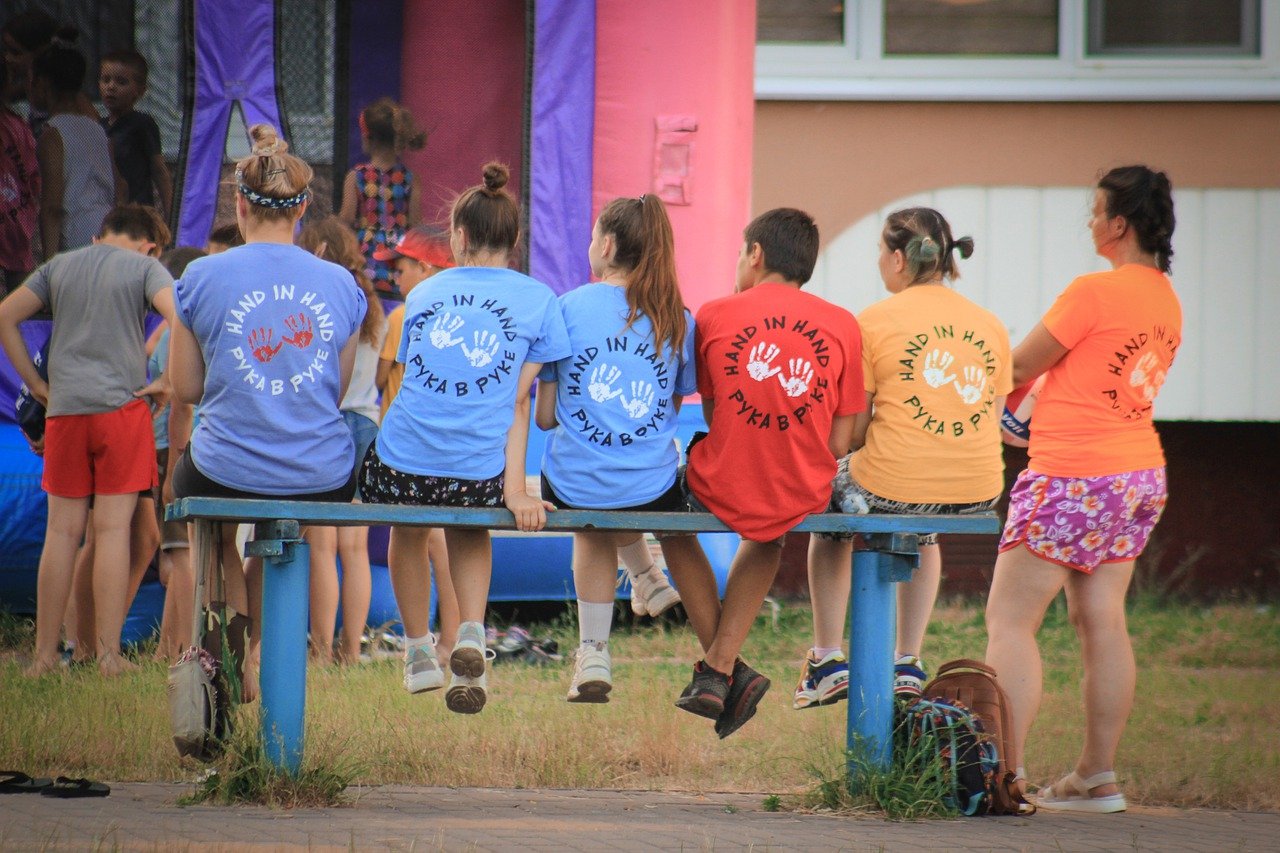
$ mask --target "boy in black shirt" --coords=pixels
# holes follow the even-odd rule
[[[108,116],[101,121],[111,141],[116,166],[128,185],[128,202],[158,207],[167,215],[172,211],[172,182],[162,154],[159,128],[152,116],[133,108],[146,91],[148,66],[144,58],[134,50],[107,53],[101,60],[99,82],[101,98],[108,111]]]

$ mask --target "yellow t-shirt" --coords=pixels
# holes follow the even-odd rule
[[[385,419],[386,414],[402,383],[404,372],[404,364],[396,361],[403,330],[405,310],[403,303],[394,309],[387,317],[386,333],[379,359],[393,362],[383,391],[380,406],[381,419]]]
[[[862,331],[863,374],[866,391],[873,396],[873,414],[864,445],[851,459],[851,475],[867,490],[886,499],[914,503],[975,503],[997,497],[1003,489],[1003,462],[997,401],[1013,389],[1008,331],[996,316],[944,285],[916,285],[868,307],[857,318]]]

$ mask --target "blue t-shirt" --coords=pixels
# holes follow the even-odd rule
[[[463,267],[443,270],[414,288],[405,301],[405,326],[396,360],[405,364],[402,386],[384,418],[376,446],[380,459],[394,469],[412,474],[475,480],[497,477],[505,468],[506,435],[513,422],[519,372],[523,364],[553,362],[570,354],[569,341],[555,295],[546,285],[520,273],[503,268]]]
[[[175,289],[177,314],[197,339],[205,361],[205,383],[199,422],[190,441],[191,459],[205,476],[231,488],[262,494],[307,494],[334,490],[349,480],[354,464],[354,445],[339,410],[340,351],[360,325],[368,305],[349,272],[296,246],[255,242],[191,262]]]
[[[686,310],[687,331],[680,353],[665,345],[661,353],[655,348],[651,323],[643,315],[624,330],[628,309],[623,289],[605,284],[589,284],[565,294],[559,299],[572,346],[571,356],[543,368],[540,379],[557,382],[556,414],[558,425],[548,438],[541,468],[557,494],[569,505],[605,509],[639,505],[658,498],[674,484],[680,455],[674,441],[677,424],[673,395],[689,395],[696,391],[694,320]]]
[[[167,369],[170,335],[170,329],[166,326],[163,330],[147,363],[148,367],[148,379],[153,381],[163,374]],[[170,406],[167,404],[153,414],[153,430],[157,450],[168,449],[169,444],[168,427],[170,411]],[[176,459],[172,461],[176,464]]]

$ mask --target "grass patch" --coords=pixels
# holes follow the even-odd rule
[[[672,707],[698,654],[696,639],[684,624],[620,625],[612,642],[615,688],[608,705],[574,705],[564,701],[572,666],[569,654],[560,666],[496,665],[490,675],[490,703],[480,715],[455,715],[445,709],[441,691],[412,697],[403,690],[398,660],[353,667],[310,668],[307,683],[306,768],[326,768],[355,785],[389,784],[754,792],[769,792],[787,806],[804,805],[806,791],[845,777],[845,706],[791,711],[791,691],[811,635],[807,603],[784,604],[776,630],[767,617],[758,620],[744,655],[774,682],[755,719],[728,740],[717,740],[708,722]],[[1122,743],[1117,767],[1130,802],[1152,804],[1280,810],[1280,628],[1273,608],[1239,605],[1154,607],[1138,604],[1129,620],[1139,664],[1138,701]],[[194,781],[204,766],[178,759],[170,738],[163,666],[145,661],[140,671],[107,682],[88,669],[31,680],[19,674],[31,643],[19,624],[20,652],[0,651],[0,749],[6,764],[34,775],[86,776],[115,781]],[[1079,748],[1083,720],[1080,706],[1078,648],[1063,607],[1052,607],[1040,636],[1046,679],[1043,707],[1029,741],[1028,768],[1032,782],[1047,783],[1069,770]],[[952,602],[939,606],[924,649],[929,663],[983,655],[985,636],[980,605]],[[577,645],[570,618],[534,629],[536,637],[551,632],[566,651]]]

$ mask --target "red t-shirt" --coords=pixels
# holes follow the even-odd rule
[[[761,283],[744,292],[708,302],[697,312],[696,325],[698,393],[715,404],[707,438],[691,448],[687,474],[691,491],[714,515],[746,539],[769,542],[791,529],[807,515],[827,510],[836,466],[828,441],[834,416],[855,414],[865,408],[861,359],[861,335],[855,318],[846,310],[787,284]]]

